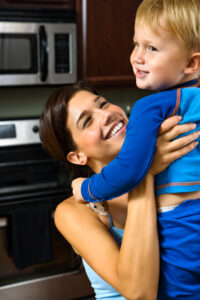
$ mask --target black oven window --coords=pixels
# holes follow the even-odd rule
[[[37,42],[35,34],[0,34],[0,74],[28,74],[37,73],[38,66],[37,59]]]

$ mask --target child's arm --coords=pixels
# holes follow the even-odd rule
[[[127,126],[126,138],[118,156],[105,167],[102,169],[101,173],[93,175],[92,177],[84,180],[81,187],[81,192],[84,199],[91,202],[104,200],[113,198],[131,190],[133,188],[140,183],[146,174],[150,166],[155,151],[158,129],[163,120],[171,115],[175,114],[179,106],[178,103],[177,90],[168,91],[159,93],[144,98],[136,102],[132,110],[129,122]]]

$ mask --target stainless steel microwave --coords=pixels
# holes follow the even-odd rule
[[[0,86],[38,85],[65,84],[70,84],[75,82],[77,77],[76,29],[76,23],[47,23],[25,22],[10,22],[2,21],[0,24]]]

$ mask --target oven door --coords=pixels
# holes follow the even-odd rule
[[[82,269],[80,262],[76,262],[77,257],[70,245],[58,232],[54,224],[52,230],[52,241],[53,259],[50,261],[34,265],[21,269],[16,268],[12,257],[10,254],[10,223],[9,212],[13,209],[15,205],[20,205],[15,203],[0,205],[0,285],[0,300],[7,300],[13,299],[20,300],[44,300],[89,299],[93,299],[93,290],[85,273]],[[49,204],[50,199],[44,200]],[[52,224],[53,222],[53,212],[52,214]],[[42,199],[38,199],[39,202]]]

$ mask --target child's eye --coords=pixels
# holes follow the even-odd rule
[[[152,46],[148,46],[148,50],[151,51],[157,51],[157,49],[156,48]]]
[[[89,117],[87,117],[83,123],[83,129],[88,125],[92,118],[90,115]]]

